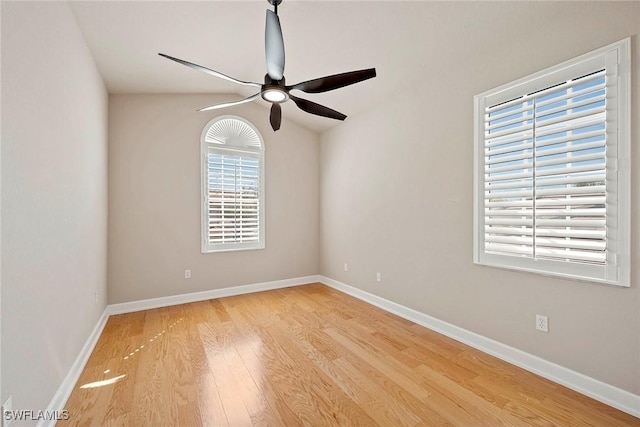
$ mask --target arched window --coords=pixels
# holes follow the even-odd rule
[[[204,128],[201,138],[202,172],[202,253],[234,250],[257,249],[264,249],[264,145],[262,137],[252,124],[238,116],[220,116],[209,122]]]

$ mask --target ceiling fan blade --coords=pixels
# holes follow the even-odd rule
[[[225,103],[213,105],[211,106],[202,108],[197,111],[206,111],[234,106],[242,104],[248,102],[252,101],[261,95],[259,94],[261,93],[257,93],[253,95],[244,99],[237,101],[233,101]]]
[[[297,106],[304,111],[311,114],[317,115],[339,120],[344,120],[347,116],[339,112],[329,108],[305,99],[299,98],[289,94],[289,98],[294,101]]]
[[[281,121],[281,105],[278,103],[273,103],[271,108],[270,117],[270,122],[272,127],[274,131],[276,131],[280,129]]]
[[[256,87],[261,88],[260,84],[252,82],[247,82],[235,79],[219,72],[210,69],[196,64],[173,57],[165,54],[159,53],[159,55],[166,58],[187,66],[193,69],[204,72],[211,75],[233,82],[238,84]]]
[[[307,93],[319,93],[329,91],[357,83],[377,76],[375,68],[370,69],[367,69],[343,73],[315,79],[303,82],[287,87],[289,89],[297,89]]]
[[[279,81],[282,80],[284,73],[285,59],[284,44],[279,17],[272,11],[268,9],[266,15],[265,38],[265,52],[267,67],[267,72],[270,78],[275,81]]]

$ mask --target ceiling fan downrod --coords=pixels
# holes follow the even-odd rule
[[[267,0],[270,5],[274,6],[274,12],[277,16],[277,11],[278,5],[283,1],[281,0]]]

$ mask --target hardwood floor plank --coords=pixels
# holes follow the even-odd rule
[[[363,359],[359,356],[354,354],[345,347],[342,352],[344,361],[337,359],[343,364],[348,364],[352,369],[350,375],[357,375],[360,373],[368,378],[376,384],[376,388],[372,391],[383,395],[388,394],[403,405],[409,411],[419,416],[421,420],[417,425],[446,426],[452,425],[447,419],[427,404],[428,400],[422,400],[416,397],[391,378],[371,365],[367,359]]]
[[[425,379],[422,384],[436,396],[442,396],[455,404],[458,410],[445,411],[450,416],[460,416],[469,417],[477,423],[481,423],[488,426],[503,425],[516,425],[519,420],[498,406],[492,404],[463,385],[449,378],[426,366],[422,366],[420,371],[421,375]],[[453,420],[456,425],[468,425],[471,421],[463,421]]]
[[[232,425],[252,425],[251,417],[240,394],[238,392],[238,385],[233,370],[241,368],[241,366],[235,366],[226,359],[226,353],[234,351],[234,342],[227,329],[222,325],[211,325],[204,323],[199,325],[200,336],[204,345],[210,368],[213,377],[226,415],[227,421]]]
[[[323,285],[315,284],[173,306],[110,317],[67,403],[70,419],[57,423],[61,426],[332,426],[336,425],[353,426],[640,426],[640,420],[552,382]]]
[[[392,407],[394,401],[388,394],[389,401],[384,402],[375,396],[381,397],[376,387],[371,382],[367,383],[360,378],[355,382],[353,372],[347,372],[337,363],[335,358],[329,358],[325,357],[326,352],[318,349],[316,345],[306,340],[307,336],[303,332],[305,328],[299,327],[291,331],[294,335],[305,357],[313,362],[333,383],[337,385],[344,394],[356,404],[374,420],[381,425],[415,425],[420,418],[414,416],[411,420],[411,414],[401,411],[403,419],[396,417],[393,411],[385,410]],[[331,349],[330,354],[338,354]],[[327,349],[327,345],[323,345],[322,349]],[[370,394],[368,390],[372,390],[374,395]]]
[[[296,368],[305,374],[303,378],[312,398],[322,405],[321,413],[324,420],[323,424],[328,422],[332,423],[337,421],[339,425],[370,426],[377,425],[377,422],[373,419],[342,391],[320,368],[315,360],[307,358],[295,342],[295,337],[290,336],[291,328],[284,329],[280,328],[273,328],[269,331],[273,341],[280,344],[282,349],[286,348],[287,354],[295,364]],[[302,389],[298,386],[293,389]]]
[[[194,385],[198,392],[198,396],[197,400],[199,411],[202,417],[202,426],[222,427],[230,425],[228,421],[220,395],[218,391],[218,387],[212,373],[210,372],[196,377]]]
[[[414,426],[418,424],[421,420],[420,416],[410,410],[410,409],[369,377],[353,367],[346,359],[339,358],[332,363],[334,367],[334,371],[337,375],[337,381],[345,382],[349,384],[349,389],[353,395],[352,399],[364,407],[367,412],[382,425],[391,425]]]

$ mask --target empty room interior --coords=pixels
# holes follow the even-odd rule
[[[181,426],[317,425],[410,426],[551,425],[640,426],[640,120],[640,1],[486,2],[249,0],[245,1],[2,1],[1,6],[1,191],[0,394],[2,425]]]

